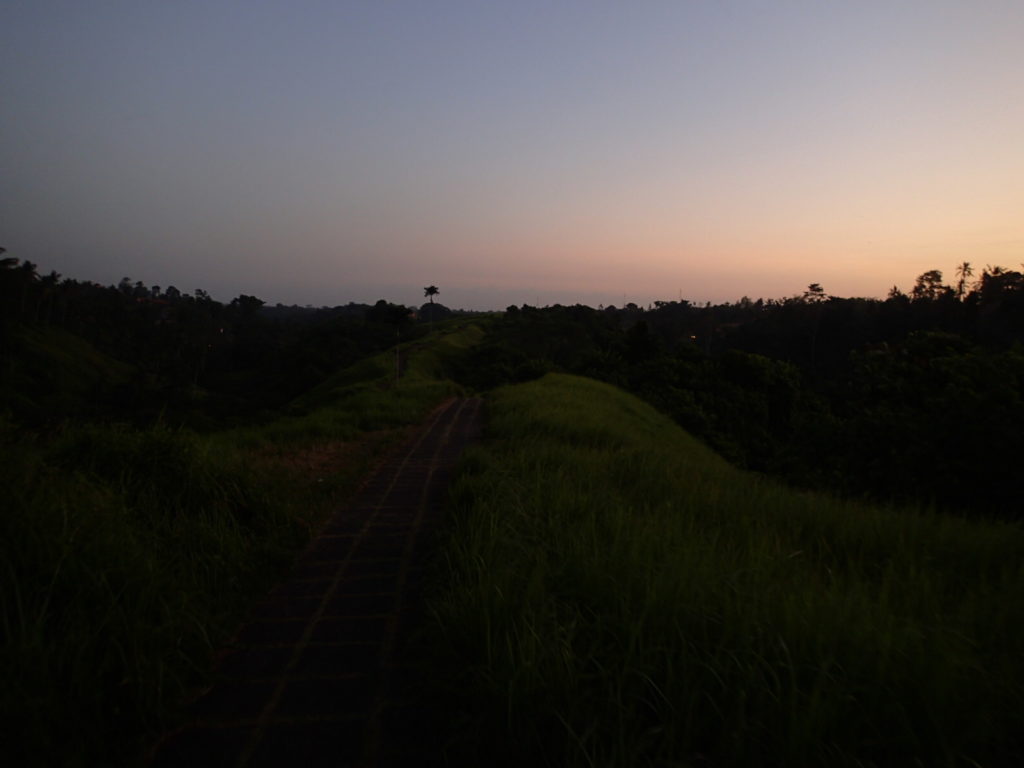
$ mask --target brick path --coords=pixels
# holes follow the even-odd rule
[[[450,400],[434,412],[421,432],[373,475],[346,508],[338,513],[300,557],[289,580],[275,588],[254,612],[217,668],[215,683],[191,708],[192,722],[163,740],[152,762],[153,766],[246,766],[365,766],[429,764],[429,734],[417,733],[429,720],[403,704],[399,690],[402,673],[400,643],[415,623],[425,537],[440,513],[445,489],[459,453],[479,429],[480,398]]]

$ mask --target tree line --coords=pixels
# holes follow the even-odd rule
[[[1014,270],[987,266],[973,282],[969,264],[961,264],[954,285],[944,285],[939,269],[921,274],[908,293],[894,288],[885,299],[830,297],[818,283],[790,298],[698,305],[683,301],[656,302],[648,307],[512,306],[462,372],[465,381],[480,387],[532,378],[550,370],[578,373],[614,383],[644,397],[740,466],[774,475],[795,484],[873,500],[927,504],[964,513],[1019,518],[1018,460],[1024,449],[1024,275]]]
[[[644,397],[740,466],[778,476],[799,485],[878,500],[923,503],[973,514],[1018,517],[1017,460],[1024,450],[1024,273],[992,265],[977,273],[963,262],[948,285],[939,269],[922,273],[906,293],[894,286],[885,299],[832,297],[816,282],[794,297],[701,305],[685,301],[657,301],[647,307],[510,306],[455,373],[464,384],[482,390],[506,382],[527,380],[552,370],[578,373],[614,383]],[[33,263],[0,259],[0,392],[5,393],[7,413],[27,424],[45,424],[76,416],[75,407],[142,423],[158,418],[202,429],[262,419],[345,365],[395,344],[397,328],[405,342],[426,331],[428,322],[452,314],[434,299],[437,286],[428,286],[417,324],[411,308],[384,301],[325,308],[270,306],[244,294],[223,305],[201,289],[189,293],[126,279],[111,287],[39,272]],[[33,348],[43,337],[25,335],[32,328],[60,347],[62,335],[82,339],[113,359],[130,363],[130,372],[71,399],[45,396],[69,388],[74,370],[32,365]]]
[[[0,254],[0,349],[0,388],[21,390],[19,398],[8,398],[7,410],[33,423],[54,422],[76,414],[53,409],[53,397],[41,405],[45,392],[70,387],[71,371],[25,372],[43,339],[56,348],[73,344],[70,337],[79,338],[112,359],[132,365],[130,380],[76,401],[82,408],[105,408],[108,416],[145,422],[157,417],[201,428],[260,418],[323,380],[330,373],[395,343],[395,325],[403,326],[403,338],[412,338],[426,331],[412,320],[413,309],[381,300],[373,305],[352,303],[331,307],[266,306],[260,298],[243,294],[226,303],[217,302],[202,288],[189,293],[172,286],[163,288],[125,277],[115,286],[60,277],[59,273],[40,274],[35,263]],[[25,393],[25,381],[31,381],[35,393]]]

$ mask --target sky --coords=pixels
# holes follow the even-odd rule
[[[1024,9],[1021,0],[636,0],[629,2],[550,0],[243,0],[4,0],[0,10],[0,243],[12,255],[76,279],[112,284],[127,276],[150,285],[202,288],[221,301],[249,293],[272,303],[325,305],[386,300],[418,306],[429,284],[450,308],[497,309],[512,304],[647,304],[654,300],[727,301],[795,295],[815,281],[835,296],[884,296],[893,284],[908,290],[918,273],[940,268],[952,282],[957,263],[1018,267],[1024,258]]]

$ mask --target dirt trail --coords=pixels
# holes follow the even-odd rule
[[[398,691],[402,674],[399,645],[416,621],[425,539],[439,517],[447,483],[461,451],[479,430],[481,398],[453,399],[439,407],[412,440],[376,471],[349,504],[335,515],[301,555],[289,580],[275,588],[253,613],[218,666],[215,684],[191,707],[192,722],[163,740],[151,764],[155,766],[306,766],[370,766],[422,764],[425,733],[417,735],[416,713],[405,708]]]

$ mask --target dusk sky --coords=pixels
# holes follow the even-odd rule
[[[419,305],[426,285],[437,284],[447,306],[484,309],[526,303],[645,304],[656,299],[718,302],[799,294],[813,281],[839,296],[883,296],[894,283],[906,290],[926,269],[942,269],[951,282],[960,261],[1019,268],[1024,259],[1024,2],[987,0],[748,0],[629,2],[536,0],[322,1],[5,0],[0,6],[0,241],[11,255],[72,278],[115,284],[122,276],[188,291],[201,287],[223,302],[245,292],[273,303],[328,305],[380,299]]]

